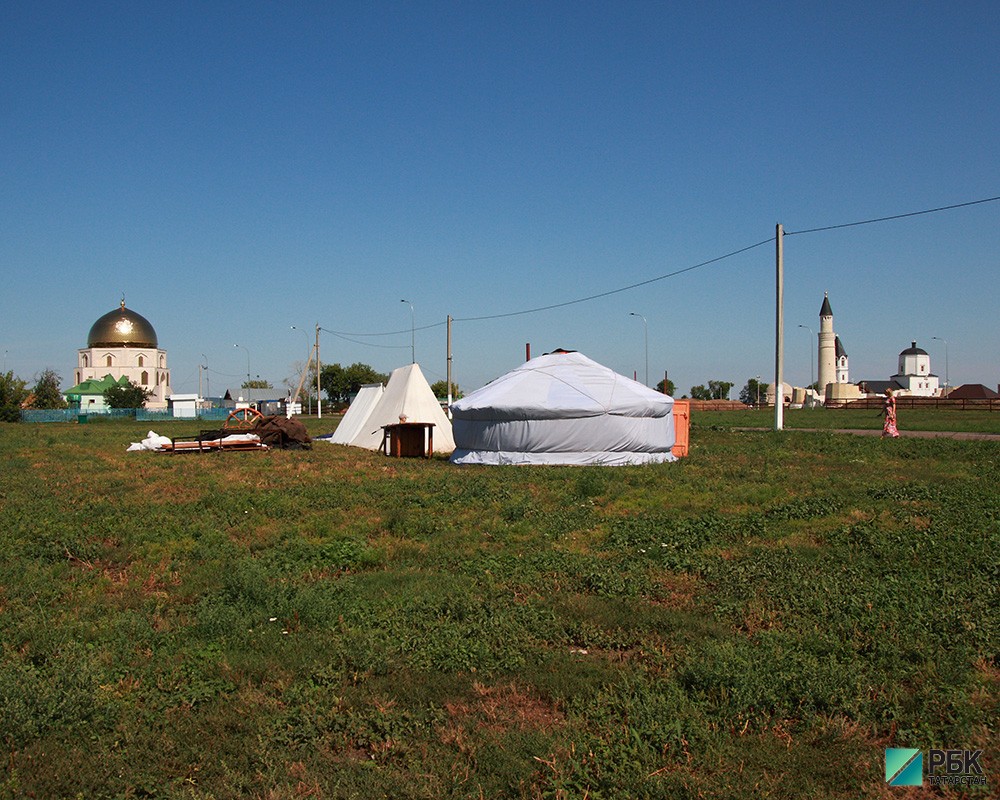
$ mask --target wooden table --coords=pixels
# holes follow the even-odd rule
[[[433,453],[433,431],[434,423],[412,422],[404,422],[383,426],[382,452],[393,457],[421,457],[430,458]]]

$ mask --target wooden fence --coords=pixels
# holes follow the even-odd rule
[[[982,410],[993,412],[1000,412],[1000,399],[951,399],[945,398],[904,396],[896,395],[897,408],[904,409],[933,409],[957,411]],[[861,410],[882,409],[884,401],[883,397],[871,397],[852,401],[826,405],[832,409],[856,409]]]
[[[897,409],[933,409],[951,411],[963,411],[982,410],[1000,413],[1000,399],[953,399],[901,396],[897,396]],[[702,411],[736,411],[749,410],[753,407],[737,401],[715,400],[704,401],[689,400],[691,412]],[[828,409],[869,410],[881,410],[883,406],[883,397],[872,397],[858,400],[826,405]],[[774,408],[762,404],[761,408]]]
[[[743,403],[738,401],[718,400],[688,400],[691,411],[737,411],[750,410],[752,406],[748,406]]]

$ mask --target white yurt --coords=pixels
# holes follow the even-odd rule
[[[456,464],[513,464],[624,465],[674,461],[671,449],[675,442],[673,399],[621,375],[578,352],[559,350],[533,359],[452,404],[452,426],[456,447],[451,459]]]

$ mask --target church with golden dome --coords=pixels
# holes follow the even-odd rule
[[[78,401],[81,410],[97,410],[104,407],[103,390],[112,384],[130,381],[152,392],[146,404],[147,408],[166,408],[170,390],[170,371],[167,365],[167,352],[159,347],[155,330],[146,318],[125,306],[124,297],[119,307],[101,316],[90,328],[86,347],[78,350],[78,363],[74,374],[77,385],[66,392],[67,399]]]

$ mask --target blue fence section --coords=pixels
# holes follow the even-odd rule
[[[231,410],[227,408],[200,409],[195,417],[175,417],[172,411],[168,409],[159,410],[143,409],[101,409],[84,412],[74,409],[27,409],[21,411],[21,421],[27,423],[66,422],[77,422],[84,423],[91,419],[120,419],[127,418],[145,422],[168,421],[187,419],[196,419],[214,421],[226,421]]]
[[[21,410],[20,415],[21,422],[30,422],[34,423],[49,422],[67,422],[76,420],[76,412],[71,410],[59,409],[51,409],[41,410],[32,409],[28,410]]]

